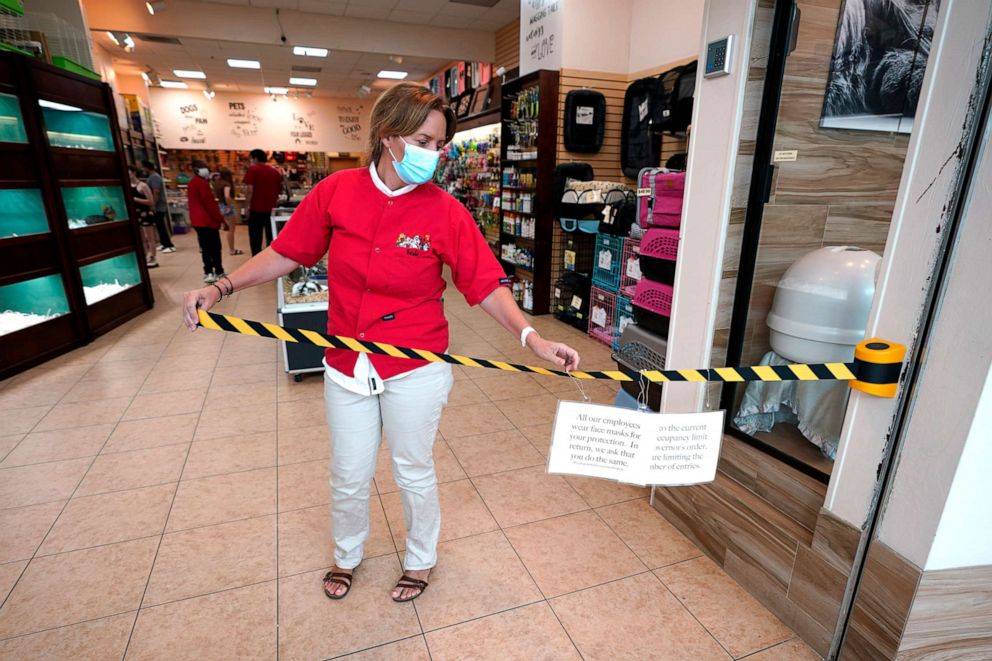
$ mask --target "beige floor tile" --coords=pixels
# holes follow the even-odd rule
[[[276,372],[271,363],[264,363],[260,364],[225,367],[219,367],[214,370],[211,386],[247,384],[252,383],[273,383],[276,379]]]
[[[279,575],[284,576],[323,569],[327,571],[334,563],[334,548],[330,515],[330,505],[325,505],[286,512],[279,514]],[[364,558],[396,553],[378,496],[372,494],[369,505],[370,534],[365,546]]]
[[[17,508],[0,510],[0,529],[3,533],[0,537],[0,564],[32,557],[49,531],[66,502],[61,500],[52,502]]]
[[[0,638],[13,636],[136,610],[140,601],[158,544],[158,539],[150,538],[33,559],[0,612]]]
[[[276,582],[267,582],[140,610],[128,650],[127,659],[274,659],[276,655]]]
[[[146,376],[141,373],[95,381],[81,381],[71,388],[60,401],[64,403],[72,403],[124,397],[132,397],[137,394]]]
[[[436,475],[440,484],[465,479],[466,474],[445,441],[439,437],[434,440],[433,455]],[[393,479],[392,466],[388,445],[385,441],[379,450],[375,475],[375,483],[379,493],[383,494],[398,491],[398,487]]]
[[[587,509],[587,505],[562,477],[546,474],[544,467],[539,466],[472,478],[476,487],[500,526],[505,528]]]
[[[417,611],[425,632],[463,622],[541,600],[541,594],[503,534],[497,531],[462,539],[441,543],[438,548],[438,562],[429,579],[430,586],[416,601]]]
[[[103,453],[128,451],[177,444],[183,444],[191,442],[200,416],[196,413],[148,419],[120,422],[108,440]]]
[[[100,424],[115,423],[119,420],[131,401],[131,397],[119,397],[110,399],[57,405],[35,426],[34,431],[43,431],[75,428]]]
[[[3,564],[0,564],[0,604],[4,601],[21,575],[28,562],[27,559]]]
[[[146,377],[152,370],[157,360],[153,357],[140,357],[136,359],[121,361],[107,361],[102,359],[87,369],[81,380],[94,382],[109,379],[141,375]],[[109,353],[104,355],[105,359]]]
[[[19,384],[10,384],[0,391],[0,411],[8,411],[41,406],[54,406],[74,385],[78,381],[78,377],[53,383],[39,382],[30,382]]]
[[[181,482],[177,493],[166,529],[169,532],[271,514],[276,512],[276,468],[266,468],[257,470],[228,474]]]
[[[521,427],[519,430],[543,456],[547,457],[553,433],[553,423],[545,423],[537,425]]]
[[[328,461],[330,456],[330,444],[329,433],[326,425],[317,425],[278,432],[278,461],[280,465],[310,461],[321,460]]]
[[[182,475],[183,480],[241,471],[276,466],[276,433],[270,431],[197,442],[192,444]]]
[[[38,550],[38,555],[47,555],[162,534],[176,488],[172,484],[71,499]]]
[[[523,373],[511,373],[503,372],[476,382],[477,387],[492,401],[496,401],[546,395],[547,393],[541,386],[528,375]]]
[[[329,462],[324,460],[318,460],[279,467],[279,511],[283,512],[326,504],[330,502],[330,469]]]
[[[501,400],[495,403],[502,413],[517,427],[526,427],[553,422],[557,409],[558,399],[553,395],[547,394]]]
[[[296,382],[292,375],[283,374],[277,378],[277,397],[279,402],[288,401],[322,399],[324,395],[324,382],[321,374],[304,375],[302,382]]]
[[[445,408],[440,424],[440,432],[445,439],[454,438],[460,436],[475,435],[481,432],[498,431],[510,429],[514,426],[494,404],[488,403],[459,406],[449,406]]]
[[[297,400],[278,403],[278,427],[280,431],[324,425],[326,428],[326,409],[322,400]]]
[[[821,661],[821,657],[805,643],[798,638],[774,646],[746,657],[748,661]]]
[[[447,628],[427,633],[426,637],[432,660],[437,661],[465,659],[500,661],[555,661],[581,658],[546,601],[535,604],[507,611]]]
[[[50,404],[40,406],[16,407],[16,415],[7,414],[4,416],[3,431],[4,435],[22,434],[26,434],[36,427],[39,421],[43,419],[54,407]]]
[[[449,395],[448,402],[448,406],[459,406],[483,403],[490,401],[485,393],[474,383],[470,380],[462,380],[455,383]]]
[[[594,513],[586,511],[529,524],[505,530],[506,535],[544,594],[551,597],[582,589],[645,571],[646,567]]]
[[[23,438],[25,438],[26,434],[17,434],[13,435],[8,435],[0,436],[0,460],[6,458],[9,453],[14,450]]]
[[[166,534],[163,538],[143,602],[145,607],[276,579],[276,516],[265,516]]]
[[[0,509],[10,508],[68,499],[75,489],[92,461],[91,457],[63,461],[0,469]]]
[[[419,635],[414,637],[383,645],[338,658],[342,661],[430,661],[430,656],[423,636]]]
[[[124,421],[150,418],[157,418],[199,412],[203,407],[203,403],[207,392],[203,389],[156,393],[145,395],[137,395],[123,416]]]
[[[224,408],[206,410],[202,412],[194,437],[196,441],[227,437],[259,432],[276,430],[276,407],[274,403],[264,403],[256,405],[243,405]]]
[[[794,633],[758,602],[710,559],[704,556],[660,569],[655,572],[671,591],[732,655],[739,657],[794,637]]]
[[[217,367],[225,367],[260,364],[274,364],[281,356],[278,345],[275,341],[266,339],[252,338],[248,336],[240,336],[251,341],[253,346],[238,346],[228,347],[226,342],[218,357]],[[235,338],[242,339],[238,336],[228,335],[227,339]]]
[[[598,509],[598,513],[607,524],[649,568],[654,569],[700,556],[702,552],[686,538],[659,513],[649,505],[647,499],[638,499]]]
[[[729,661],[730,657],[710,635],[652,574],[642,574],[553,599],[549,602],[583,658],[591,660],[648,659],[661,661],[710,660]]]
[[[140,344],[116,344],[101,358],[99,362],[103,363],[123,361],[129,362],[134,361],[142,361],[152,358],[157,358],[165,349],[169,342],[161,340],[157,342]]]
[[[515,429],[472,436],[465,436],[452,439],[447,443],[469,477],[546,464],[546,460],[522,434]]]
[[[497,530],[498,526],[469,479],[439,485],[439,493],[442,523],[439,540],[443,542]],[[382,495],[382,503],[396,549],[400,551],[405,550],[406,530],[401,495],[398,491]]]
[[[0,465],[0,468],[93,456],[99,453],[114,427],[111,423],[80,428],[45,432],[36,432],[28,434],[13,451],[9,453]]]
[[[208,368],[180,369],[170,362],[169,366],[158,366],[152,370],[139,390],[139,395],[148,395],[178,391],[185,391],[206,389],[210,385],[214,370]]]
[[[136,613],[131,612],[6,640],[0,642],[0,658],[13,660],[44,659],[71,659],[75,661],[103,661],[122,658],[132,629]]]
[[[132,451],[103,454],[96,458],[79,487],[76,496],[82,496],[178,482],[187,453],[188,444],[164,446]]]
[[[389,597],[389,592],[399,576],[400,566],[395,554],[366,559],[355,574],[354,586],[345,601],[332,601],[323,594],[322,579],[326,569],[280,579],[279,600],[280,658],[287,661],[323,659],[365,649],[418,634],[420,630],[412,604],[394,604]]]
[[[241,406],[258,403],[267,403],[276,401],[277,388],[275,383],[247,383],[249,384],[225,385],[214,385],[209,388],[205,402],[205,409],[220,407]]]
[[[612,480],[573,476],[565,476],[565,480],[576,490],[591,507],[599,507],[647,497],[650,493],[650,488],[620,483]]]

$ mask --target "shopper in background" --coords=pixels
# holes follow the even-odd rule
[[[155,203],[153,207],[153,217],[158,236],[159,249],[164,253],[172,253],[176,251],[166,224],[166,220],[168,216],[168,210],[164,180],[152,162],[144,159],[142,166],[148,173],[147,183],[152,193]]]
[[[222,167],[219,172],[219,176],[212,183],[214,195],[218,201],[221,212],[228,225],[227,236],[227,243],[230,256],[241,255],[243,251],[235,247],[235,237],[237,222],[236,215],[237,211],[234,199],[234,184],[232,171],[226,167]]]
[[[154,268],[159,266],[156,260],[156,233],[153,213],[154,205],[154,199],[152,191],[146,181],[148,176],[146,171],[137,168],[133,166],[128,166],[132,197],[135,204],[135,210],[139,224],[145,253],[146,268]]]
[[[223,294],[272,281],[302,266],[313,266],[328,252],[328,333],[442,352],[448,347],[448,323],[444,315],[442,265],[449,265],[454,284],[470,305],[478,305],[542,359],[569,370],[578,368],[579,354],[566,345],[541,338],[523,317],[506,286],[509,282],[467,209],[431,182],[441,150],[455,132],[455,115],[442,99],[417,84],[401,83],[382,93],[371,110],[368,167],[338,171],[312,189],[270,247],[214,285],[184,294],[184,322],[195,331],[198,309],[210,309]],[[334,566],[322,579],[326,596],[339,600],[348,594],[369,533],[369,495],[382,433],[388,438],[394,476],[401,491],[407,534],[404,571],[390,596],[397,602],[413,600],[426,590],[428,574],[436,562],[441,513],[432,450],[441,415],[453,382],[451,365],[331,349],[325,352],[325,402],[331,442],[331,481]]]
[[[281,173],[276,169],[267,165],[267,155],[261,148],[250,151],[252,165],[248,168],[243,181],[246,186],[246,205],[249,211],[248,216],[250,250],[253,256],[262,251],[262,237],[264,231],[266,247],[272,242],[271,212],[276,205],[280,193],[283,188],[283,179]]]
[[[227,229],[227,224],[215,199],[208,180],[210,173],[204,161],[198,159],[191,161],[194,173],[187,186],[187,199],[191,225],[196,232],[202,257],[205,283],[213,283],[225,275],[222,267],[220,228]]]

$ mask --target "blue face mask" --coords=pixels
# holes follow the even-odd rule
[[[410,143],[406,143],[404,156],[401,161],[397,161],[391,150],[389,152],[393,160],[394,169],[401,180],[410,185],[416,185],[426,183],[433,178],[440,156],[440,152],[427,149]]]

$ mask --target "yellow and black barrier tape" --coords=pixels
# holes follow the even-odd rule
[[[334,336],[307,329],[286,328],[275,324],[246,320],[231,316],[198,310],[199,325],[204,328],[337,349],[477,368],[497,369],[510,372],[523,372],[590,380],[634,381],[642,378],[654,383],[677,382],[820,381],[848,381],[852,387],[881,397],[894,397],[905,351],[901,345],[873,338],[857,345],[854,361],[776,366],[731,367],[667,370],[644,370],[631,375],[622,371],[565,371],[411,348],[341,336]]]

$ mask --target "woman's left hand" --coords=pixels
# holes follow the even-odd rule
[[[568,371],[573,371],[577,369],[580,361],[580,356],[576,350],[563,343],[549,341],[542,338],[535,333],[531,333],[527,340],[528,347],[540,358]]]

